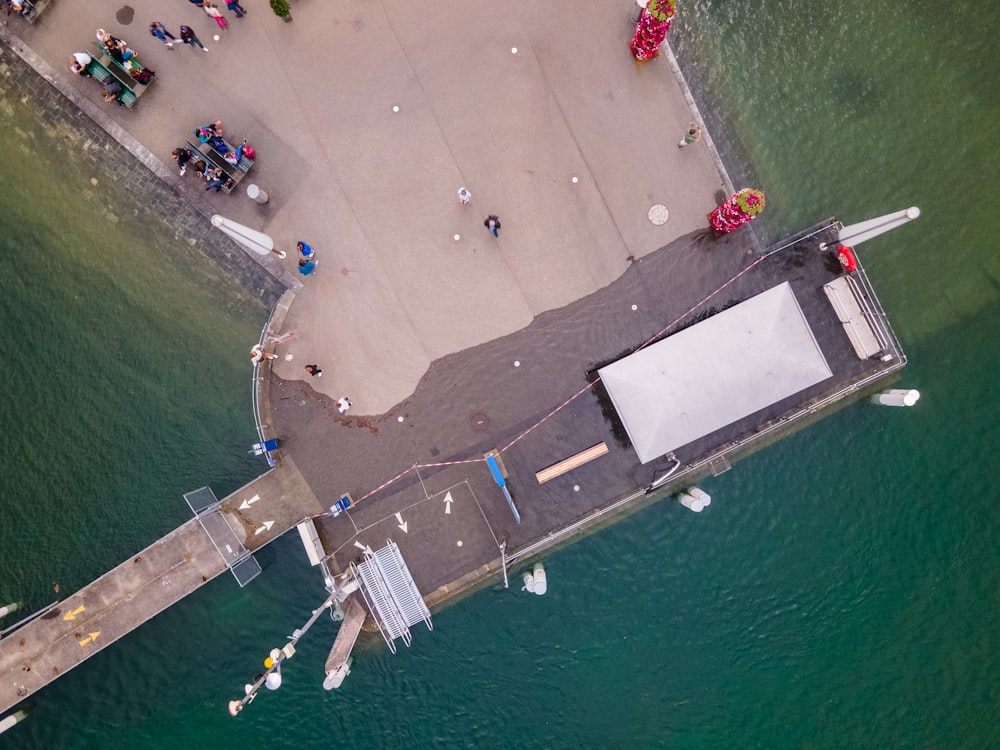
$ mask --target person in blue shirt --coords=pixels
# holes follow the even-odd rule
[[[308,244],[300,240],[297,244],[297,249],[301,259],[308,261],[315,261],[315,252]]]
[[[312,260],[307,260],[303,258],[299,260],[298,269],[300,274],[305,275],[310,275],[316,270],[318,263]]]

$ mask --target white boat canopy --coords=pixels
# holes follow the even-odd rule
[[[650,346],[598,370],[642,464],[648,462],[797,393],[833,375],[787,281]]]

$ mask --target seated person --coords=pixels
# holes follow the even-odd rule
[[[122,85],[112,78],[109,78],[102,82],[102,96],[107,101],[115,101],[122,90]]]
[[[77,52],[72,54],[70,70],[74,73],[81,76],[92,77],[88,70],[92,60],[91,56],[84,52]]]
[[[221,168],[217,167],[211,167],[206,170],[204,176],[209,183],[205,190],[207,191],[213,189],[218,193],[227,181]]]

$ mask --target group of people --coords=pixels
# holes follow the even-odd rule
[[[90,70],[92,58],[88,53],[82,52],[76,52],[71,55],[70,71],[75,74],[85,77],[92,77]],[[120,107],[122,104],[118,99],[123,90],[122,84],[112,76],[108,76],[101,82],[102,94],[103,99],[108,102],[117,101]]]
[[[277,359],[277,355],[272,352],[268,352],[264,350],[262,345],[257,344],[251,348],[250,355],[251,363],[256,366],[268,361]],[[350,399],[346,396],[342,396],[337,402],[337,407],[340,414],[345,414],[352,406]],[[313,377],[322,377],[323,371],[318,364],[308,364],[304,366],[304,371]]]
[[[206,191],[214,189],[218,192],[232,184],[232,178],[226,175],[220,167],[210,165],[205,159],[199,158],[192,162],[196,155],[188,148],[180,147],[173,150],[172,157],[178,164],[180,176],[184,176],[189,163],[193,163],[193,167],[196,173],[208,183]]]
[[[32,8],[34,7],[34,3],[29,0],[3,0],[3,4],[6,8],[6,15],[9,16],[13,13],[16,13],[27,16]]]

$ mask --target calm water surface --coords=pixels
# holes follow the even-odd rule
[[[987,0],[948,5],[926,2],[816,4],[776,0],[751,4],[687,2],[671,36],[737,182],[761,186],[769,199],[757,229],[770,240],[832,214],[849,222],[916,204],[924,211],[921,220],[861,248],[863,259],[911,360],[902,382],[923,392],[918,406],[905,411],[855,404],[703,483],[716,500],[700,517],[663,502],[548,558],[549,595],[532,599],[494,586],[436,614],[434,633],[415,631],[414,647],[391,657],[379,642],[363,643],[343,690],[322,691],[322,666],[335,626],[321,619],[284,671],[285,684],[233,721],[224,708],[265,655],[325,597],[296,537],[280,540],[260,555],[266,573],[244,591],[222,577],[33,698],[31,719],[0,739],[0,748],[359,747],[983,748],[1000,746],[994,706],[999,706],[1000,518],[994,485],[1000,429],[995,380],[1000,299],[1000,217],[988,195],[1000,166],[993,142],[1000,108],[996,12]],[[263,468],[243,451],[252,440],[246,343],[255,339],[267,312],[199,256],[132,216],[116,216],[110,188],[81,170],[63,184],[32,182],[38,158],[64,158],[25,109],[13,108],[19,134],[4,141],[1,179],[51,203],[6,202],[0,221],[6,457],[0,499],[0,598],[46,604],[53,580],[73,591],[186,518],[181,493],[209,482],[222,497]]]

